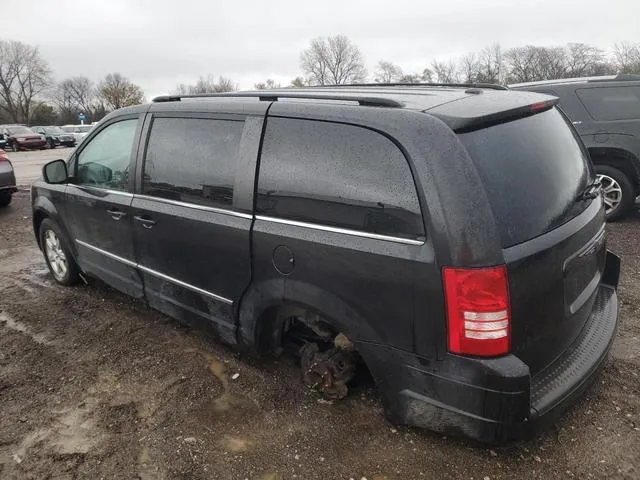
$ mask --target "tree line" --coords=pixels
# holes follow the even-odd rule
[[[572,43],[562,46],[541,46],[529,45],[505,49],[497,43],[459,57],[425,63],[422,71],[407,72],[390,60],[379,60],[371,75],[367,70],[364,57],[359,47],[344,35],[314,38],[300,55],[299,66],[303,74],[295,78],[286,86],[295,87],[373,82],[378,83],[489,83],[506,84],[565,78],[617,74],[640,74],[640,42],[628,42],[616,43],[610,52],[582,43]],[[38,47],[11,40],[0,40],[0,123],[57,124],[76,123],[80,113],[85,113],[88,122],[97,121],[112,110],[145,102],[143,89],[119,73],[111,73],[96,82],[84,76],[68,78],[56,82],[49,64],[41,55]],[[227,77],[210,75],[202,76],[193,84],[179,84],[170,92],[179,95],[227,92],[237,90],[239,85]],[[255,89],[278,88],[284,86],[270,79],[254,84]]]
[[[614,44],[612,52],[606,52],[596,47],[582,43],[570,43],[564,46],[540,46],[530,45],[505,49],[498,44],[488,46],[476,52],[471,52],[457,58],[430,61],[420,72],[406,72],[398,65],[388,60],[379,60],[372,76],[368,74],[362,53],[358,47],[345,36],[339,35],[331,37],[320,37],[312,40],[309,48],[303,51],[300,57],[300,66],[305,75],[291,81],[291,86],[360,83],[372,80],[376,83],[413,83],[424,82],[447,83],[484,83],[507,84],[576,77],[640,73],[640,43],[625,42]]]
[[[0,123],[58,124],[77,123],[79,114],[84,113],[89,121],[98,121],[111,110],[144,102],[144,91],[119,73],[110,73],[96,83],[86,77],[81,76],[66,79],[56,82],[49,64],[42,56],[38,48],[18,41],[0,40]]]

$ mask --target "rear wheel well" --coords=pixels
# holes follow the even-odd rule
[[[332,400],[344,398],[351,388],[361,385],[373,385],[373,378],[367,364],[357,350],[353,342],[337,327],[335,322],[313,308],[293,303],[287,303],[267,308],[260,316],[256,324],[256,347],[259,352],[279,355],[285,352],[299,359],[302,370],[302,379],[304,384],[320,393],[324,398]]]
[[[256,323],[255,343],[259,353],[264,354],[277,352],[281,350],[286,339],[286,335],[291,330],[294,320],[320,332],[324,332],[325,336],[331,335],[334,337],[340,332],[333,324],[330,320],[314,309],[303,305],[291,302],[281,304],[269,307],[262,312]]]
[[[50,217],[44,212],[40,210],[34,212],[33,217],[33,225],[35,237],[39,247],[41,248],[39,231],[43,220]]]
[[[636,165],[640,165],[640,160],[634,155],[626,150],[615,148],[592,147],[588,149],[594,165],[608,165],[617,169],[624,173],[628,178],[634,187],[636,192],[640,192],[640,175],[636,169]]]

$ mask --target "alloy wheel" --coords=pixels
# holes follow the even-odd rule
[[[65,253],[61,245],[60,240],[53,230],[47,230],[44,235],[45,241],[45,252],[53,273],[53,274],[57,280],[63,280],[68,272],[68,261]]]
[[[612,212],[617,209],[622,201],[622,197],[623,193],[620,184],[613,178],[607,175],[602,174],[598,174],[597,179],[601,185],[601,189],[605,206],[605,212],[607,216]]]

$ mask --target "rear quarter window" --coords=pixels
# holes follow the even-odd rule
[[[618,86],[614,87],[608,87],[586,88],[576,90],[577,95],[593,119],[603,121],[607,121],[640,119],[640,86]]]
[[[285,219],[403,238],[415,238],[424,236],[423,223],[414,182],[407,160],[397,146],[387,137],[368,129],[351,125],[299,119],[268,118],[260,165],[257,204],[258,213]]]
[[[556,228],[582,212],[588,204],[577,199],[586,186],[591,175],[587,156],[579,139],[560,112],[554,109],[521,119],[460,135],[460,139],[469,153],[483,182],[496,222],[504,248],[526,241]]]

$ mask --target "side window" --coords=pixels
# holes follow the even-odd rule
[[[77,157],[77,165],[76,184],[89,185],[116,190],[127,191],[129,179],[129,168],[138,119],[130,119],[111,124],[98,133],[82,150]]]
[[[576,92],[579,98],[591,116],[596,120],[606,121],[640,119],[640,86],[621,86],[619,87],[603,87],[578,89]]]
[[[268,118],[260,165],[257,204],[257,212],[270,216],[399,237],[414,238],[425,234],[414,182],[407,160],[395,144],[383,135],[361,127],[317,121]]]
[[[240,141],[244,125],[242,121],[190,118],[161,118],[154,118],[147,149],[144,168],[143,193],[152,196],[209,206],[227,208],[233,203],[233,188],[238,159]]]

